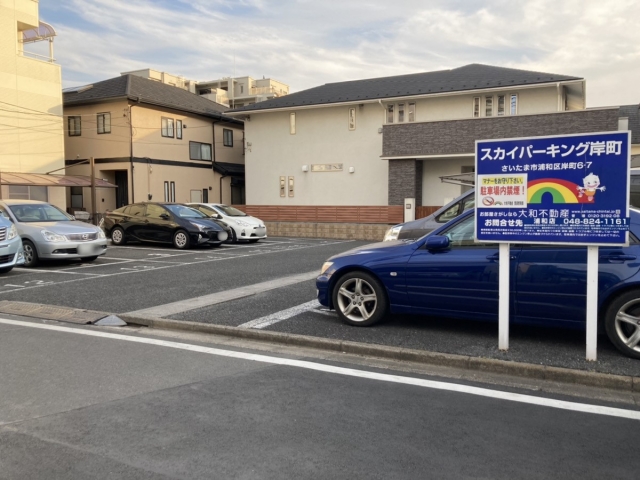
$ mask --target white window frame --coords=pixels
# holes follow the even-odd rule
[[[507,114],[506,105],[506,101],[507,97],[505,94],[501,94],[496,96],[496,116],[501,117],[499,116],[504,116]],[[500,99],[502,99],[502,113],[500,110]]]
[[[477,96],[473,97],[472,108],[472,118],[480,118],[481,116],[481,97]]]
[[[357,129],[356,128],[356,108],[351,106],[348,110],[348,130],[352,131]]]
[[[82,116],[68,116],[68,136],[81,136],[82,130],[81,126]],[[73,131],[72,128],[72,123],[73,125]]]
[[[176,138],[178,139],[182,139],[183,137],[183,121],[181,120],[176,120],[175,127]]]
[[[408,105],[407,116],[407,123],[411,123],[416,121],[416,111],[417,107],[416,102],[410,102],[406,105]]]
[[[395,104],[391,103],[388,103],[386,107],[386,123],[389,124],[393,124],[395,121]]]
[[[295,135],[296,133],[296,114],[297,113],[294,112],[290,113],[290,133],[291,135]]]
[[[484,116],[487,117],[493,117],[494,107],[495,100],[493,95],[485,95],[484,98]],[[490,101],[491,108],[490,111],[491,112],[489,115],[488,101]]]
[[[229,147],[233,147],[233,130],[224,128],[223,131],[223,146]]]
[[[96,117],[97,121],[97,134],[111,134],[111,116],[110,112],[101,112],[103,113],[98,113]]]
[[[161,117],[161,136],[167,138],[175,138],[174,129],[174,119],[166,117]]]
[[[518,115],[518,93],[511,93],[509,96],[509,114],[512,115]],[[515,109],[513,102],[515,98]]]

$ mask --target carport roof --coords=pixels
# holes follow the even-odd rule
[[[81,187],[91,187],[91,179],[89,176],[67,175],[40,174],[34,173],[22,173],[0,172],[0,185],[30,186],[72,187],[78,186]],[[95,186],[99,188],[117,188],[117,186],[99,178],[95,178]]]
[[[245,174],[245,164],[240,164],[225,162],[214,162],[213,167],[214,171],[223,175],[230,176],[236,176],[243,177]]]

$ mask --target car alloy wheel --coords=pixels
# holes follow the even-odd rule
[[[38,261],[38,257],[36,249],[34,245],[28,240],[23,240],[24,261],[25,260],[24,267],[33,267],[37,265]]]
[[[387,302],[385,290],[376,278],[364,272],[351,272],[340,278],[336,284],[333,296],[333,302],[340,318],[345,322],[352,325],[365,326],[373,325],[382,319],[387,309]]]
[[[113,244],[116,245],[121,245],[125,243],[125,236],[124,231],[119,227],[115,227],[117,228],[114,228],[111,234],[111,239]]]
[[[175,247],[179,249],[188,249],[190,245],[190,239],[188,234],[183,230],[178,230],[174,235],[173,242]]]
[[[607,335],[612,342],[621,352],[630,357],[636,358],[640,358],[640,292],[636,291],[632,291],[617,297],[611,304],[607,312],[605,319],[605,324]]]

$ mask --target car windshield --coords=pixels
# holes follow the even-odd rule
[[[198,211],[192,208],[186,206],[180,205],[165,205],[163,206],[180,218],[206,218],[206,216]]]
[[[9,206],[11,211],[19,222],[29,223],[36,222],[51,222],[70,221],[74,219],[61,210],[54,206],[49,204],[24,204],[22,205],[13,205]]]
[[[214,208],[225,215],[233,217],[242,217],[247,216],[245,213],[233,207],[225,205],[216,205]]]

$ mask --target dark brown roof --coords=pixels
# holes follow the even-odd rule
[[[97,103],[107,100],[126,99],[143,104],[153,105],[196,114],[241,124],[237,119],[227,117],[222,113],[229,108],[201,96],[173,86],[134,75],[128,74],[73,89],[66,89],[63,93],[63,106],[73,106]]]

